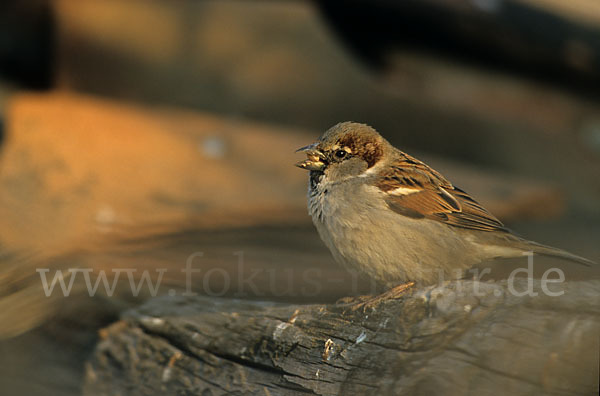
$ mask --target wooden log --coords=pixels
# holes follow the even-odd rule
[[[438,394],[453,395],[502,393],[516,395],[553,394],[594,394],[598,387],[598,335],[600,331],[600,281],[569,282],[558,285],[565,294],[557,298],[544,293],[538,280],[531,284],[538,296],[518,296],[510,290],[524,291],[528,280],[521,279],[514,282],[482,283],[458,281],[416,290],[402,298],[383,302],[374,308],[353,310],[354,304],[312,305],[291,305],[200,297],[166,297],[152,300],[142,307],[124,314],[122,320],[101,331],[101,340],[86,367],[85,395],[149,395],[162,394],[217,395],[225,394],[268,395]]]

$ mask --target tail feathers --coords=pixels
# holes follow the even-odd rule
[[[571,253],[564,250],[544,245],[532,241],[522,240],[521,239],[522,243],[520,247],[524,253],[528,252],[532,252],[535,254],[544,256],[557,257],[590,267],[590,266],[597,265],[597,263],[593,261],[577,255]]]

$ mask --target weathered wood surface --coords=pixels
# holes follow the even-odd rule
[[[442,394],[446,395],[485,394],[538,395],[596,394],[598,386],[598,335],[600,331],[600,281],[562,283],[564,296],[552,297],[542,293],[538,282],[534,283],[538,297],[518,297],[510,293],[507,283],[480,283],[478,297],[472,281],[457,281],[442,286],[419,289],[401,299],[387,301],[375,309],[353,311],[348,305],[281,305],[202,297],[174,297],[154,299],[142,307],[124,314],[122,320],[101,331],[102,338],[86,368],[85,395],[153,395],[157,394],[214,395],[226,394],[267,395]],[[527,280],[515,282],[515,289],[524,290]]]

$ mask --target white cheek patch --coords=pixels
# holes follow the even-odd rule
[[[384,166],[383,161],[379,161],[379,162],[359,175],[359,177],[367,177],[378,174],[380,171]]]

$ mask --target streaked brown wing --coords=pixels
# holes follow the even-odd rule
[[[503,224],[489,212],[462,190],[456,188],[440,174],[420,161],[407,155],[390,169],[375,186],[388,194],[386,201],[390,209],[402,215],[417,218],[429,218],[453,226],[482,231],[507,231]]]

